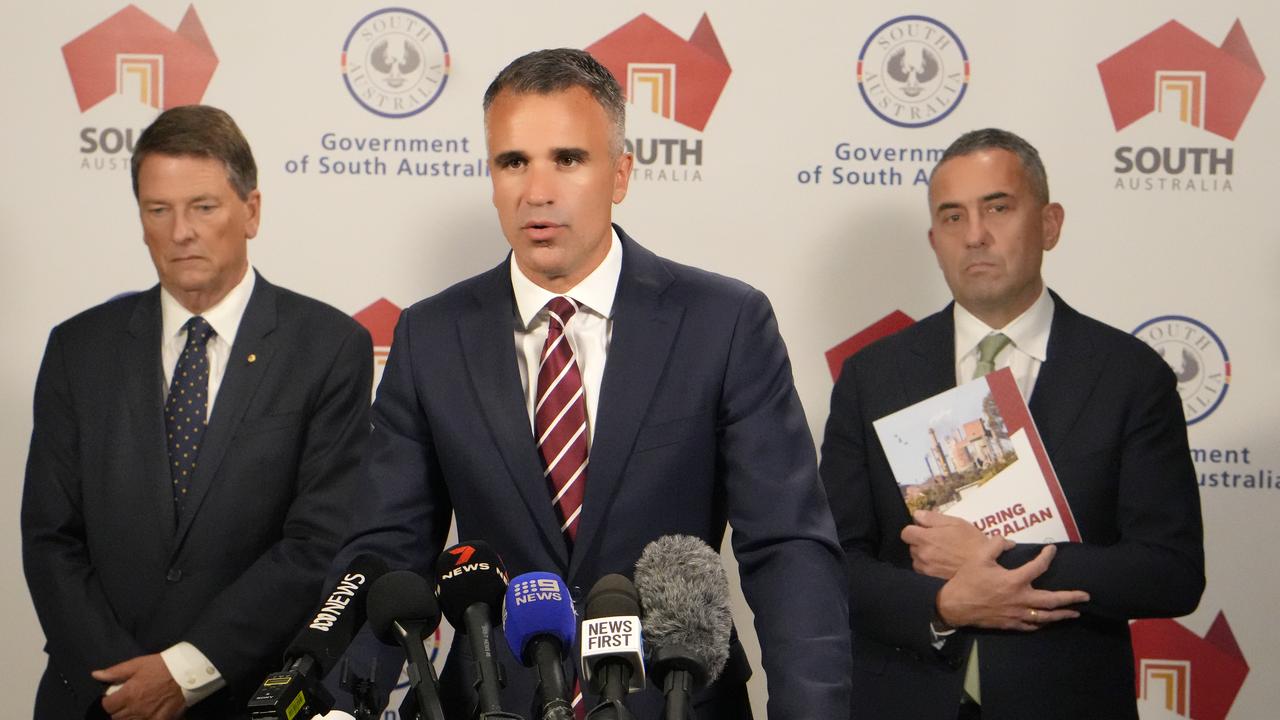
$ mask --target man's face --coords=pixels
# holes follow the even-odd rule
[[[949,159],[935,171],[929,191],[932,220],[929,239],[947,283],[957,302],[989,325],[999,330],[1033,304],[1043,287],[1040,271],[1043,253],[1056,245],[1065,213],[1058,203],[1042,204],[1034,196],[1019,158],[1003,149],[988,149]]]
[[[613,126],[604,108],[584,89],[575,87],[553,94],[516,94],[505,91],[496,96],[486,114],[486,133],[495,205],[504,234],[513,250],[517,265],[531,281],[553,292],[564,292],[576,285],[599,265],[611,246],[611,207],[625,198],[633,159],[626,152],[615,158],[610,149]]]
[[[259,223],[260,195],[256,189],[245,199],[241,199],[230,184],[225,165],[212,158],[150,154],[143,159],[138,175],[138,200],[144,237],[162,285],[191,312],[202,312],[217,303],[241,280],[247,269],[247,240],[256,235]]]

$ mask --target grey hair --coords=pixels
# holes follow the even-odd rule
[[[930,175],[930,183],[938,169],[950,159],[989,149],[1002,149],[1014,154],[1020,161],[1034,197],[1042,204],[1048,204],[1050,196],[1046,171],[1037,149],[1024,139],[1009,131],[996,128],[986,128],[965,133],[955,140],[945,151]]]
[[[605,111],[613,125],[611,148],[615,156],[622,154],[625,131],[625,97],[617,81],[607,68],[585,51],[569,48],[559,48],[534,51],[518,58],[501,70],[484,93],[483,108],[486,114],[496,97],[504,91],[520,94],[552,94],[579,87],[587,91]]]

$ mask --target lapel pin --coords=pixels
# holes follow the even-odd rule
[[[257,358],[256,359],[256,354],[250,353],[247,357],[247,362],[251,364],[255,362]]]

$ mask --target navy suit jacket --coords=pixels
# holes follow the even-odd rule
[[[1137,339],[1073,311],[1057,294],[1047,353],[1028,404],[1080,529],[1083,543],[1060,543],[1051,567],[1035,584],[1043,589],[1088,591],[1092,601],[1079,607],[1082,616],[1027,633],[961,629],[936,651],[930,627],[941,580],[913,572],[909,550],[898,534],[911,521],[871,422],[956,385],[952,306],[849,357],[835,386],[823,447],[821,470],[849,564],[854,673],[853,718],[954,719],[961,696],[964,664],[972,638],[978,637],[983,718],[1136,718],[1133,658],[1127,621],[1134,618],[1179,616],[1195,610],[1205,583],[1199,494],[1174,376],[1158,355]],[[1001,563],[1011,568],[1029,561],[1041,547],[1021,545],[1001,555]]]
[[[159,287],[104,303],[63,323],[52,331],[37,380],[32,437],[21,509],[24,570],[47,642],[48,666],[37,695],[37,718],[82,718],[106,689],[89,673],[139,655],[158,652],[179,641],[191,641],[219,669],[229,686],[192,708],[188,717],[230,717],[243,713],[247,698],[268,672],[279,670],[284,647],[312,608],[327,569],[345,533],[348,506],[367,433],[373,350],[368,332],[348,316],[321,303],[274,286],[259,276],[239,328],[204,438],[184,512],[176,522],[166,450]]]
[[[665,534],[691,534],[719,549],[728,520],[746,599],[754,611],[770,693],[770,718],[827,718],[848,703],[848,638],[842,561],[830,512],[818,479],[814,448],[771,308],[764,295],[740,282],[660,259],[618,230],[624,256],[578,535],[571,554],[562,538],[530,427],[513,337],[517,317],[507,262],[406,309],[401,317],[374,407],[374,428],[368,460],[369,487],[355,521],[361,525],[335,564],[336,571],[362,550],[376,550],[396,564],[428,572],[446,537],[452,511],[461,540],[485,540],[499,552],[511,577],[538,569],[565,577],[580,613],[586,593],[607,573],[630,575],[645,544]],[[455,641],[441,680],[447,715],[465,717],[473,702],[467,644]],[[701,718],[724,718],[732,696],[742,697],[749,670],[735,639],[726,675],[699,698]],[[526,714],[533,696],[534,674],[512,657],[498,633],[501,657],[510,679],[502,700],[504,710]],[[638,717],[657,717],[662,695],[650,689],[628,700]]]

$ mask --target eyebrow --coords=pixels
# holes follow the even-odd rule
[[[1003,191],[998,191],[981,196],[981,201],[984,203],[994,200],[1013,197],[1011,194]],[[935,210],[935,213],[953,209],[963,209],[963,204],[952,201],[939,204]]]
[[[493,163],[499,166],[503,166],[512,161],[517,160],[528,160],[527,156],[524,152],[514,150],[500,153],[493,158]]]
[[[553,148],[552,153],[553,157],[560,158],[568,157],[581,162],[590,158],[590,153],[587,149],[572,147],[564,147],[562,148]]]

